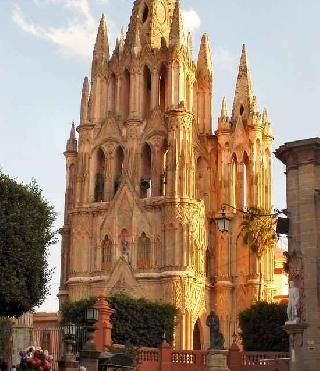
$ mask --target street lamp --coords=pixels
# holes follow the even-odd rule
[[[87,341],[84,346],[82,350],[89,351],[96,351],[96,345],[94,339],[95,337],[96,325],[95,325],[98,320],[98,310],[94,307],[90,307],[86,309],[85,316],[85,320],[87,324],[86,327],[87,337]]]
[[[75,341],[76,332],[76,328],[75,324],[72,323],[68,323],[62,327],[63,334],[64,350],[64,354],[63,361],[68,362],[75,362],[76,360],[75,356],[73,352],[73,347],[76,342]]]
[[[86,309],[85,315],[85,319],[87,323],[93,324],[98,321],[98,310],[94,307],[90,307]]]
[[[221,216],[215,219],[217,223],[219,231],[223,233],[227,233],[229,230],[230,223],[231,219],[227,217],[225,212],[225,208],[223,205],[221,211]]]

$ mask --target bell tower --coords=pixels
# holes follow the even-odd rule
[[[175,331],[175,345],[177,349],[208,348],[210,340],[205,318],[213,308],[221,315],[226,312],[225,305],[229,305],[228,320],[223,322],[227,344],[238,314],[232,304],[243,292],[250,301],[254,294],[254,284],[249,285],[249,265],[254,266],[253,257],[237,255],[234,237],[224,239],[217,233],[214,220],[223,202],[238,202],[245,192],[240,192],[244,162],[247,166],[247,203],[269,202],[270,193],[262,192],[260,187],[269,187],[269,167],[262,168],[258,159],[272,138],[266,111],[263,117],[256,110],[246,62],[246,54],[242,56],[232,117],[228,117],[226,100],[223,104],[216,134],[213,130],[213,96],[214,74],[208,34],[202,37],[197,61],[193,60],[191,34],[184,35],[180,0],[135,0],[127,32],[122,29],[114,50],[110,54],[106,17],[102,15],[93,52],[91,76],[83,78],[78,139],[73,126],[65,154],[67,165],[67,179],[65,223],[62,229],[62,271],[59,297],[61,303],[67,299],[73,301],[92,295],[110,295],[121,292],[139,298],[173,303],[178,309],[177,327]],[[238,259],[243,259],[243,287],[236,284]],[[233,235],[240,232],[239,214],[233,223]],[[239,186],[231,182],[239,178]],[[237,167],[231,163],[237,157]],[[255,140],[259,136],[259,147]]]

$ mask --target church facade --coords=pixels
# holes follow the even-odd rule
[[[226,211],[231,220],[231,230],[225,234],[218,232],[215,218],[219,216],[223,203],[242,210],[250,205],[271,209],[271,153],[272,133],[266,109],[261,114],[258,110],[252,87],[245,46],[242,51],[232,111],[229,116],[224,98],[216,129],[213,126],[213,99],[214,73],[207,34],[202,37],[198,59],[194,61],[191,35],[184,36],[179,0],[135,0],[127,33],[122,32],[110,56],[105,16],[101,18],[93,54],[91,79],[85,78],[83,84],[78,139],[73,125],[66,149],[66,184],[65,220],[62,232],[60,303],[67,299],[73,301],[92,295],[110,295],[120,292],[154,301],[174,303],[179,311],[175,336],[176,349],[207,348],[209,341],[209,332],[206,326],[207,314],[213,309],[218,313],[227,346],[236,327],[238,313],[250,305],[257,297],[259,282],[259,267],[256,257],[242,241],[241,232],[242,213],[226,206]],[[271,300],[274,292],[273,279],[274,255],[271,250],[263,258],[263,292],[265,300]]]

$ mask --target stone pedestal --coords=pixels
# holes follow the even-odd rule
[[[100,354],[100,352],[92,350],[84,350],[80,352],[80,365],[85,367],[87,371],[98,371],[98,361]]]
[[[206,371],[230,371],[230,370],[227,365],[227,359],[228,351],[226,350],[209,350],[208,352],[207,365]]]
[[[79,369],[79,362],[75,361],[62,360],[58,362],[59,370],[60,371],[78,371]]]

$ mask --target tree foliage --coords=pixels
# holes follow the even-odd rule
[[[158,347],[165,332],[168,343],[172,343],[173,339],[173,334],[175,323],[175,318],[177,311],[173,305],[147,301],[144,299],[134,299],[124,295],[117,295],[108,298],[108,302],[115,311],[111,318],[112,326],[112,339],[114,343],[125,344],[130,344],[135,346]]]
[[[262,208],[253,207],[248,209],[244,217],[242,224],[243,238],[243,242],[250,247],[252,251],[256,254],[259,264],[260,282],[259,286],[258,301],[260,301],[261,297],[262,275],[261,259],[264,254],[269,250],[274,248],[277,240],[276,227],[277,219],[275,215],[270,214],[270,210],[266,210]]]
[[[87,308],[91,307],[97,302],[97,298],[94,296],[91,297],[86,299],[82,299],[74,302],[69,302],[67,301],[61,305],[60,311],[61,315],[61,324],[63,325],[69,323],[74,323],[74,324],[79,326],[85,324],[85,313]]]
[[[112,339],[113,343],[131,346],[135,346],[158,347],[165,332],[168,342],[172,343],[175,324],[175,319],[177,312],[176,308],[172,305],[148,301],[144,299],[135,299],[122,294],[109,297],[107,299],[110,306],[114,311],[111,317],[112,329]],[[94,304],[96,300],[95,298],[90,298],[71,303],[67,302],[62,305],[61,310],[62,323],[72,322],[79,325],[84,324],[84,314],[86,309]]]
[[[42,192],[34,180],[30,185],[21,184],[0,172],[0,299],[0,316],[19,316],[36,306],[42,304],[48,292],[48,285],[51,275],[47,261],[47,249],[55,240],[55,234],[51,228],[55,219],[54,210],[42,196]]]
[[[245,351],[282,351],[287,352],[289,348],[289,341],[288,334],[282,328],[287,320],[286,305],[282,304],[269,303],[265,302],[259,302],[239,314],[239,323],[241,330],[241,335],[244,348]]]

